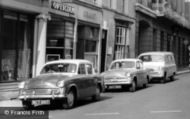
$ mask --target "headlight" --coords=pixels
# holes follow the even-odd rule
[[[129,73],[124,74],[128,77],[132,76],[129,74],[131,73]]]
[[[57,84],[58,87],[63,87],[65,83],[63,79],[61,82],[60,80]]]
[[[23,87],[24,89],[25,83],[26,82],[22,82],[18,84],[18,88],[22,89]]]

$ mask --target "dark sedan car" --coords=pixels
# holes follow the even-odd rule
[[[60,105],[64,108],[68,109],[73,107],[75,103],[75,101],[82,98],[91,97],[95,101],[100,99],[100,94],[104,89],[104,85],[103,81],[101,77],[95,73],[92,63],[86,60],[60,60],[56,61],[52,61],[45,64],[42,70],[40,75],[34,78],[25,81],[20,83],[19,85],[20,91],[19,95],[19,99],[22,100],[23,106],[26,108],[31,108],[36,106],[45,105],[49,105],[55,103]]]

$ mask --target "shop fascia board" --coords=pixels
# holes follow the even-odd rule
[[[0,5],[1,7],[12,8],[25,11],[39,13],[46,12],[50,9],[48,7],[44,6],[39,6],[26,3],[22,2],[20,2],[12,0],[11,2],[8,0],[1,0],[0,3]]]

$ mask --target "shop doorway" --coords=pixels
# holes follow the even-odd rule
[[[102,40],[101,45],[101,67],[100,71],[103,72],[105,71],[105,68],[106,56],[107,42],[107,30],[103,30],[102,33],[102,37],[101,42]]]

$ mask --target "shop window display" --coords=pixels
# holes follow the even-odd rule
[[[3,16],[3,20],[2,21],[3,25],[1,35],[2,33],[2,40],[1,63],[1,78],[0,82],[5,82],[23,80],[29,78],[30,67],[31,49],[31,41],[29,37],[29,24],[28,17],[25,15],[18,14],[10,12],[5,12]]]

